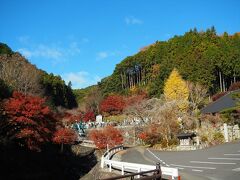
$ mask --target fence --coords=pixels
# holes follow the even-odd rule
[[[111,160],[112,155],[121,150],[123,150],[123,146],[117,146],[106,151],[102,157],[101,160],[101,166],[103,169],[105,165],[108,166],[110,172],[112,171],[112,167],[113,168],[120,170],[121,170],[121,174],[124,175],[124,172],[140,173],[141,172],[155,170],[156,168],[156,166],[150,165],[141,164],[124,162],[117,161]],[[173,180],[174,179],[176,178],[180,179],[180,177],[178,173],[178,169],[176,168],[165,167],[161,167],[162,174],[167,176],[171,176]],[[140,177],[140,176],[141,175],[137,176]]]
[[[138,173],[132,173],[127,175],[123,175],[109,178],[101,179],[102,180],[112,180],[131,178],[129,179],[133,180],[136,175],[137,177],[138,175],[138,180],[153,180],[151,179],[158,180],[162,180],[162,175],[161,170],[160,163],[157,163],[156,169],[154,170],[147,171]],[[141,178],[139,178],[139,177],[140,176],[145,176]]]
[[[82,146],[91,147],[95,148],[96,147],[93,141],[89,140],[83,140],[81,143]]]

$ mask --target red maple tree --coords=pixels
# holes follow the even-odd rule
[[[229,87],[228,91],[232,91],[240,89],[240,82],[236,82],[230,85],[232,86]]]
[[[125,106],[125,102],[123,97],[118,95],[113,95],[109,96],[101,102],[100,107],[100,111],[103,112],[108,113],[112,115],[121,113],[123,110]]]
[[[69,113],[65,113],[65,117],[64,115],[63,120],[64,118],[67,125],[71,125],[75,123],[81,122],[84,117],[82,113],[80,113],[76,115],[71,114]]]
[[[110,148],[123,143],[123,137],[121,131],[116,128],[115,128],[112,126],[106,126],[104,129],[100,130],[94,130],[90,131],[89,137],[95,144],[99,149],[103,149],[107,147],[107,144]]]
[[[24,95],[18,92],[14,92],[13,97],[7,100],[4,104],[4,109],[6,113],[8,120],[7,122],[11,129],[8,134],[10,136],[18,141],[22,145],[27,147],[32,150],[40,150],[40,146],[45,142],[51,141],[52,132],[54,131],[56,121],[53,117],[49,107],[45,105],[45,99],[39,97],[29,96]]]
[[[126,108],[128,106],[132,106],[132,105],[141,103],[146,97],[147,99],[147,94],[143,92],[141,94],[133,95],[128,97],[127,96],[125,100],[126,104]]]
[[[72,129],[66,128],[61,128],[55,132],[52,141],[53,139],[53,142],[57,144],[61,144],[61,152],[63,152],[63,145],[66,144],[72,144],[77,141],[77,136],[76,132]]]
[[[93,111],[88,111],[84,114],[83,118],[83,121],[86,122],[91,121],[95,121],[95,115]]]

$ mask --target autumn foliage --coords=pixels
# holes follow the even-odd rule
[[[83,118],[84,117],[82,113],[76,114],[71,114],[67,112],[63,115],[62,120],[63,118],[64,122],[67,126],[71,125],[75,123],[81,122],[81,121]]]
[[[133,95],[126,98],[125,99],[126,108],[128,106],[132,106],[132,105],[141,103],[143,100],[147,98],[147,94],[144,92],[141,93],[136,95]]]
[[[62,145],[61,148],[61,153],[63,150],[63,144],[72,144],[77,141],[77,136],[76,132],[72,129],[66,128],[62,128],[58,130],[54,133],[53,140],[53,142],[57,144],[61,144]]]
[[[52,133],[55,127],[55,121],[49,108],[44,104],[46,100],[39,97],[30,96],[26,96],[18,92],[14,92],[13,97],[7,100],[4,104],[4,109],[6,113],[7,119],[8,117],[7,125],[11,127],[8,133],[8,135],[19,141],[18,142],[22,145],[26,146],[32,150],[40,150],[41,145],[46,142],[51,141]]]
[[[62,128],[58,130],[54,133],[53,142],[55,142],[57,144],[70,144],[74,143],[77,139],[77,136],[74,130],[72,129],[64,128]]]
[[[227,94],[227,92],[221,92],[219,93],[218,93],[212,96],[212,100],[215,101]]]
[[[125,106],[125,102],[123,97],[118,95],[112,95],[110,96],[109,96],[101,102],[100,107],[101,112],[103,112],[107,113],[111,115],[115,115],[121,113],[123,110]]]
[[[93,111],[88,111],[84,114],[83,119],[84,122],[93,121],[95,120],[95,115]]]
[[[150,124],[149,127],[146,128],[145,131],[142,132],[138,134],[138,138],[140,138],[143,142],[152,146],[153,145],[159,142],[160,142],[161,136],[158,131],[157,126],[156,124]]]
[[[187,100],[189,94],[186,82],[182,79],[181,75],[178,73],[177,69],[173,69],[169,77],[166,81],[164,88],[164,94],[167,100],[179,100],[179,99],[183,100]]]
[[[110,148],[123,143],[123,137],[121,131],[120,131],[112,126],[108,126],[101,130],[94,130],[90,131],[89,137],[95,144],[99,149],[103,149],[107,147],[107,143]]]
[[[187,83],[183,80],[181,76],[178,72],[177,69],[174,68],[173,70],[166,81],[164,87],[164,94],[167,101],[179,101],[179,108],[183,110],[185,110],[186,109],[188,105],[187,103],[189,95],[189,89],[188,91]]]
[[[228,91],[232,91],[240,89],[240,82],[236,82],[234,83],[229,87]]]
[[[62,119],[64,119],[64,123],[68,126],[69,126],[76,123],[83,122],[95,121],[95,115],[93,111],[87,111],[86,113],[80,112],[76,114],[72,114],[67,112],[63,115]]]

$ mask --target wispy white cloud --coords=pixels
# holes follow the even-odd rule
[[[104,51],[100,52],[98,52],[97,55],[97,60],[100,60],[105,59],[109,57],[109,53]]]
[[[80,53],[81,51],[79,47],[79,43],[77,42],[71,42],[69,46],[69,48],[67,48],[67,52],[68,54],[73,56]]]
[[[91,41],[87,38],[82,38],[81,41],[83,43],[89,43]]]
[[[72,86],[74,89],[82,88],[95,84],[101,80],[101,78],[99,76],[90,74],[90,73],[83,71],[79,71],[81,72],[73,72],[67,73],[62,75],[62,77],[65,81],[67,84],[70,80],[72,84]]]
[[[59,62],[65,61],[65,60],[70,58],[68,57],[74,56],[80,53],[81,51],[80,47],[79,42],[73,41],[71,42],[66,46],[61,45],[61,43],[38,44],[34,43],[26,43],[26,38],[25,40],[22,36],[19,40],[23,47],[18,49],[17,51],[27,58],[38,58],[49,59],[55,64]]]
[[[101,60],[106,59],[110,57],[119,55],[122,53],[119,51],[102,51],[98,52],[96,56],[96,60]]]
[[[28,36],[21,36],[17,38],[20,43],[23,44],[28,44],[30,39],[30,37]]]
[[[165,39],[166,38],[170,38],[172,35],[169,33],[165,33],[167,34],[164,34]]]
[[[129,17],[125,17],[125,23],[129,25],[138,25],[143,24],[143,21],[133,16],[127,16]]]

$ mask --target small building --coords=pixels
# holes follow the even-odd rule
[[[224,109],[233,108],[231,107],[236,107],[237,105],[238,100],[233,98],[233,94],[238,93],[240,93],[240,88],[239,90],[231,91],[226,94],[215,101],[209,104],[205,107],[202,110],[201,108],[201,113],[206,114],[213,114],[218,113],[224,110]]]
[[[181,133],[177,135],[178,140],[179,138],[180,144],[177,148],[179,150],[195,150],[197,148],[195,144],[193,143],[195,142],[194,139],[196,137],[196,133]]]
[[[177,139],[178,138],[180,142],[180,146],[188,146],[193,145],[193,138],[197,136],[196,135],[195,133],[181,133],[177,135]]]

